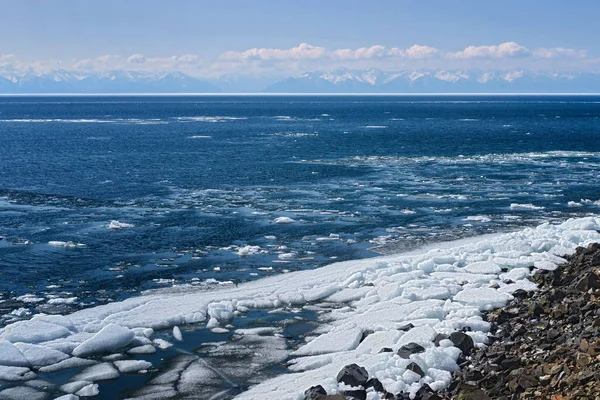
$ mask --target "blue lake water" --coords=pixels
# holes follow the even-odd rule
[[[427,243],[508,230],[600,211],[600,96],[298,96],[120,97],[5,97],[0,102],[0,326],[39,312],[64,314],[81,308],[129,297],[146,289],[182,284],[197,285],[203,289],[246,281],[277,273],[318,267],[332,262],[403,251]],[[275,223],[279,217],[289,217],[293,223]]]

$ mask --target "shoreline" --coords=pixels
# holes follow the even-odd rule
[[[335,378],[340,382],[349,383],[350,390],[341,391],[343,398],[352,400],[377,399],[448,400],[456,399],[467,400],[550,399],[554,400],[585,399],[595,400],[600,398],[597,388],[600,381],[600,274],[600,243],[592,243],[586,247],[577,247],[575,254],[564,257],[568,261],[552,271],[540,270],[528,278],[538,285],[537,289],[530,291],[520,290],[514,293],[514,299],[503,307],[485,313],[484,319],[490,323],[489,345],[479,349],[458,339],[465,333],[457,330],[450,339],[463,351],[458,360],[460,369],[455,372],[449,386],[442,390],[435,390],[425,384],[415,394],[386,392],[378,378],[369,377],[368,372],[355,364],[344,367]],[[327,395],[322,386],[316,385],[305,390],[305,400],[326,400],[343,399],[336,395]],[[425,350],[415,342],[397,351],[401,357],[406,358]],[[437,336],[434,341],[439,347],[442,338]],[[419,357],[410,357],[417,362]]]
[[[182,338],[177,325],[203,326],[215,333],[233,333],[255,344],[253,353],[267,352],[280,344],[282,331],[275,330],[237,329],[231,322],[253,310],[311,310],[319,314],[319,326],[295,351],[284,350],[291,374],[283,374],[259,383],[237,396],[241,399],[276,393],[282,398],[299,399],[309,383],[335,373],[346,360],[361,360],[377,370],[387,391],[415,393],[425,384],[433,383],[440,388],[448,385],[448,374],[456,368],[456,348],[446,341],[442,351],[427,345],[426,358],[420,361],[429,378],[422,381],[407,373],[408,362],[399,361],[380,349],[391,345],[394,352],[414,338],[421,338],[454,332],[457,326],[469,327],[468,335],[478,347],[483,347],[490,325],[481,318],[481,311],[501,306],[512,298],[511,293],[530,284],[523,275],[513,283],[498,282],[497,277],[522,265],[534,263],[540,268],[549,269],[564,260],[556,255],[575,250],[575,245],[600,241],[600,218],[588,217],[566,221],[559,225],[543,225],[511,233],[464,239],[444,245],[431,245],[406,254],[335,263],[318,269],[279,275],[244,284],[239,287],[201,293],[184,290],[143,295],[120,302],[82,310],[66,316],[40,316],[0,329],[1,345],[13,356],[0,358],[0,380],[12,375],[15,381],[29,380],[37,373],[69,367],[84,368],[71,383],[87,381],[90,390],[99,391],[96,382],[119,377],[114,359],[136,363],[139,359],[137,348],[155,352],[186,339],[187,331]],[[196,358],[176,374],[175,388],[191,367],[206,374],[207,368]],[[155,380],[169,371],[168,365],[151,366]],[[332,378],[322,382],[330,392],[340,388]],[[172,391],[171,383],[162,383],[159,388]],[[50,355],[63,357],[59,363],[50,360]],[[204,384],[200,381],[189,386],[191,390]],[[492,281],[496,282],[496,288],[488,288]],[[34,349],[36,356],[26,352]]]

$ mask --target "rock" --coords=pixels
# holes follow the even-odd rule
[[[371,334],[375,333],[374,332],[373,330],[368,329],[363,331],[361,337],[359,341],[359,343],[362,343],[366,338],[368,336]]]
[[[406,369],[416,373],[422,377],[425,375],[423,371],[419,365],[413,362],[411,362],[411,363],[407,365]]]
[[[346,366],[338,373],[337,378],[337,382],[342,382],[348,385],[353,387],[362,386],[364,387],[369,378],[368,373],[366,369],[356,364],[351,364]]]
[[[594,271],[589,271],[578,281],[575,287],[579,290],[585,292],[591,289],[600,289],[600,278]]]
[[[576,365],[581,369],[582,369],[588,366],[592,362],[592,358],[589,354],[580,352],[578,352],[576,356]]]
[[[313,386],[308,389],[304,392],[304,399],[307,400],[321,400],[322,397],[327,396],[327,392],[325,390],[321,385],[316,385],[318,386]]]
[[[442,400],[442,397],[441,397],[437,394],[427,385],[423,385],[416,393],[415,395],[415,399],[422,400]]]
[[[366,390],[362,389],[358,390],[354,390],[346,391],[341,392],[342,395],[353,400],[366,400],[367,396],[367,394]]]
[[[413,342],[404,345],[398,350],[397,355],[405,359],[409,359],[410,355],[420,353],[425,351],[425,348],[420,345]]]
[[[462,385],[459,389],[458,396],[455,398],[458,400],[492,400],[486,393],[474,386],[468,385]]]
[[[368,388],[372,388],[376,391],[381,393],[385,392],[385,390],[382,383],[376,378],[371,378],[366,382],[365,386],[366,390]]]
[[[443,333],[438,333],[435,337],[433,341],[436,346],[439,346],[440,341],[447,339],[448,339],[448,335],[442,334]]]
[[[469,355],[474,348],[474,343],[471,337],[463,332],[457,331],[450,334],[449,338],[453,343],[455,347],[459,348],[464,355]]]

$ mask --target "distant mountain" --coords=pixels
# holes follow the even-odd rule
[[[26,74],[22,76],[3,76],[0,71],[0,93],[205,93],[220,92],[219,88],[209,82],[197,79],[179,72],[152,73],[137,71],[126,71],[120,70],[87,74],[62,70],[55,70],[50,73],[42,74]]]
[[[514,93],[558,92],[600,93],[600,73],[563,73],[510,70],[501,71],[461,70],[418,70],[384,71],[370,68],[363,70],[338,69],[331,71],[309,72],[296,77],[289,77],[274,83],[273,78],[263,77],[256,78],[239,75],[226,75],[208,80],[199,79],[180,72],[165,72],[157,73],[121,70],[93,73],[74,72],[60,69],[44,74],[27,73],[19,75],[13,71],[0,71],[0,93],[160,93],[207,93],[226,92],[301,93]]]
[[[408,71],[386,72],[373,69],[355,71],[343,69],[332,71],[307,73],[297,77],[292,77],[267,87],[264,92],[279,92],[286,93],[309,92],[322,93],[326,92],[337,93],[475,93],[546,92],[600,92],[600,74],[590,73],[551,73],[515,70],[511,71]]]

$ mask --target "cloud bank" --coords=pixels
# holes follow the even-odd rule
[[[0,72],[18,74],[47,72],[58,69],[85,72],[98,72],[122,69],[153,72],[164,71],[180,71],[196,77],[213,77],[225,75],[269,75],[302,73],[307,71],[340,68],[362,68],[373,67],[385,70],[413,69],[508,69],[512,68],[565,71],[598,71],[600,67],[599,57],[590,56],[587,50],[556,47],[530,49],[512,40],[503,43],[491,45],[472,45],[456,51],[439,49],[431,46],[415,44],[407,48],[387,47],[379,44],[368,47],[331,49],[306,43],[288,48],[274,48],[258,47],[240,51],[227,51],[210,60],[197,54],[185,54],[162,57],[155,57],[138,53],[126,55],[107,54],[92,58],[73,60],[45,60],[26,63],[13,54],[0,55]]]

